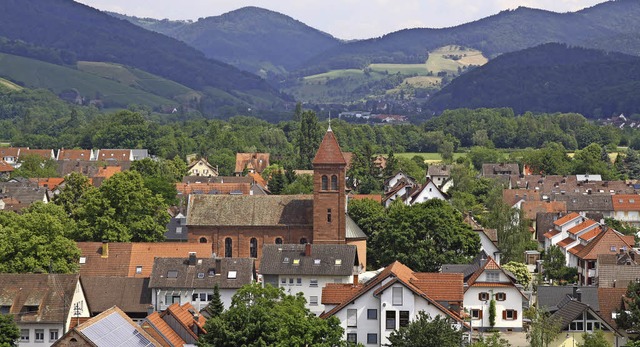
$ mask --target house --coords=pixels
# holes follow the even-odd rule
[[[502,193],[503,196],[503,200],[508,206],[516,208],[520,208],[523,202],[530,201],[541,201],[541,194],[537,190],[529,189],[504,189]]]
[[[357,283],[358,275],[363,269],[359,263],[356,246],[352,245],[284,244],[280,245],[264,245],[262,258],[260,264],[260,273],[263,277],[263,283],[282,288],[289,294],[302,293],[307,301],[307,308],[317,315],[324,311],[324,306],[320,300],[323,288],[329,283]]]
[[[520,173],[518,164],[512,163],[497,163],[499,164],[491,163],[486,163],[488,164],[483,164],[482,169],[482,177],[509,176],[514,175],[519,177]]]
[[[37,156],[45,160],[55,160],[55,155],[53,149],[36,149],[22,148],[19,152],[19,161],[25,156]],[[17,167],[19,166],[18,164]]]
[[[334,316],[338,318],[345,333],[346,341],[377,346],[389,345],[388,335],[396,329],[407,325],[422,311],[433,317],[440,316],[449,320],[454,327],[467,330],[469,327],[460,316],[463,298],[462,291],[462,278],[461,274],[417,273],[401,263],[396,261],[384,269],[366,283],[357,285],[349,284],[327,284],[322,291],[322,303],[325,307],[325,312],[320,316],[326,318]]]
[[[91,149],[84,150],[86,149],[65,149],[63,148],[59,150],[55,160],[60,161],[95,161],[96,159],[95,153]]]
[[[599,288],[627,288],[630,282],[633,282],[640,278],[640,265],[637,260],[639,259],[638,254],[634,249],[617,253],[600,254],[597,258],[596,267],[598,270],[598,276],[596,281]]]
[[[594,194],[590,195],[578,194],[568,194],[564,195],[555,195],[555,201],[564,201],[568,212],[577,212],[581,214],[592,213],[599,213],[606,217],[612,217],[613,213],[613,199],[616,197],[609,194]]]
[[[86,346],[107,347],[119,346],[136,347],[160,347],[164,346],[157,341],[141,327],[133,321],[119,308],[115,306],[75,327],[59,339],[53,346],[58,347]]]
[[[114,305],[121,309],[128,317],[138,324],[142,322],[152,309],[152,304],[151,291],[149,288],[149,278],[111,277],[82,276],[81,281],[90,310],[91,316],[96,316],[108,310]]]
[[[20,338],[18,342],[20,347],[44,346],[50,346],[66,332],[74,319],[90,317],[89,309],[78,274],[0,274],[0,314],[12,314],[20,330]]]
[[[244,285],[252,283],[256,279],[254,259],[248,258],[198,258],[194,252],[187,258],[155,258],[149,284],[152,294],[152,303],[155,311],[163,311],[173,304],[180,304],[189,303],[195,307],[198,312],[206,307],[212,298],[214,286],[219,285],[221,298],[226,308],[230,307],[232,297],[238,289]]]
[[[220,194],[243,195],[252,195],[252,188],[253,184],[249,183],[176,183],[176,191],[184,196],[188,196],[190,194],[207,194],[216,195]]]
[[[201,183],[236,183],[234,184],[244,183],[253,184],[254,182],[251,177],[241,176],[217,176],[213,177],[193,176],[184,176],[181,182],[186,184]]]
[[[413,205],[424,202],[431,199],[447,200],[449,199],[449,195],[441,191],[435,183],[428,178],[427,177],[426,181],[420,188],[416,189],[411,193],[410,198],[405,200],[405,204],[409,205]]]
[[[403,203],[411,198],[412,193],[416,191],[419,187],[417,183],[415,184],[409,181],[401,181],[395,185],[395,187],[385,194],[382,200],[382,204],[387,208],[390,207],[393,202],[397,200],[403,201]]]
[[[162,312],[154,312],[149,315],[141,325],[143,329],[164,347],[172,347],[195,346],[200,335],[207,333],[204,327],[206,321],[204,316],[200,315],[198,311],[189,303],[181,305],[175,303]]]
[[[101,149],[96,151],[96,157],[99,161],[119,163],[122,162],[130,162],[134,160],[131,150],[127,149]]]
[[[492,256],[495,261],[500,265],[501,252],[498,246],[498,237],[496,229],[487,229],[483,227],[469,214],[465,214],[464,222],[472,227],[473,231],[480,236],[481,246],[480,250],[487,254]]]
[[[47,204],[50,200],[50,195],[47,188],[39,187],[37,183],[33,183],[28,181],[18,181],[0,182],[0,199],[2,199],[4,203],[4,210],[8,210],[17,212],[29,206],[33,203],[39,201]]]
[[[598,276],[597,260],[599,255],[606,254],[614,254],[620,251],[624,252],[632,250],[635,244],[634,235],[626,236],[610,228],[606,228],[575,254],[572,253],[572,257],[575,256],[578,269],[578,283],[584,285],[596,285]]]
[[[186,257],[193,253],[207,257],[211,256],[211,246],[203,243],[165,242],[114,243],[106,242],[76,242],[81,252],[79,260],[79,273],[83,276],[122,277],[149,278],[151,274],[155,257]]]
[[[0,178],[5,180],[9,178],[11,174],[14,170],[14,168],[12,165],[5,161],[0,159]]]
[[[264,169],[270,165],[269,163],[270,153],[236,153],[236,164],[234,172],[236,176],[242,176],[245,170],[249,173],[257,173],[261,174]]]
[[[567,213],[566,203],[561,201],[524,201],[520,206],[524,218],[530,221],[531,229],[532,233],[536,232],[537,215],[541,213]]]
[[[504,331],[522,331],[523,313],[523,306],[528,303],[528,299],[516,284],[514,276],[501,268],[499,264],[491,257],[482,252],[468,265],[442,265],[442,273],[461,273],[464,277],[464,308],[469,311],[472,328],[482,331],[492,328]],[[489,307],[492,300],[496,301],[496,309],[495,326],[491,327],[489,323]]]
[[[20,150],[24,149],[28,149],[26,148],[14,147],[0,147],[0,158],[7,163],[15,167],[18,161]]]
[[[186,217],[182,213],[178,213],[176,216],[172,217],[167,225],[167,230],[165,233],[165,240],[168,241],[186,242],[188,239],[188,228],[186,224]]]
[[[191,162],[188,168],[188,176],[198,176],[213,177],[218,176],[218,168],[213,166],[207,162],[207,160],[203,158],[198,159],[198,160]]]
[[[627,223],[635,227],[640,227],[640,195],[634,194],[632,195],[618,195],[612,196],[612,203],[613,207],[612,216],[614,219],[622,222]]]
[[[384,192],[387,193],[391,192],[392,190],[396,190],[400,183],[406,183],[410,186],[413,187],[418,185],[417,181],[413,177],[409,176],[402,171],[398,171],[397,173],[390,177],[385,180],[383,185],[384,187]]]
[[[426,177],[432,180],[438,187],[438,188],[443,189],[444,185],[449,181],[451,175],[451,171],[454,165],[448,165],[442,164],[440,165],[432,165],[428,168]]]

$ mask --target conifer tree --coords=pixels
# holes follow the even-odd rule
[[[220,316],[220,315],[224,310],[224,305],[222,302],[221,298],[218,283],[214,287],[214,291],[212,299],[209,303],[204,310],[206,314],[207,314],[209,318],[216,317]]]

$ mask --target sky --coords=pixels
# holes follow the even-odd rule
[[[141,17],[149,17],[159,19],[187,19],[196,20],[202,17],[216,16],[246,6],[257,6],[285,14],[310,26],[328,33],[338,38],[347,40],[373,38],[402,29],[421,27],[438,28],[454,26],[486,17],[507,9],[514,9],[520,6],[550,10],[556,12],[570,12],[593,6],[607,0],[75,0],[98,9]]]

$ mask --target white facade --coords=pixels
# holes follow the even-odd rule
[[[473,328],[482,330],[490,328],[489,319],[490,317],[489,310],[491,298],[495,299],[496,307],[495,328],[505,331],[522,331],[523,301],[524,297],[518,288],[513,285],[511,281],[502,270],[484,270],[473,285],[467,289],[464,295],[464,308],[469,313],[472,318],[471,324]]]
[[[389,191],[398,184],[399,181],[403,179],[408,179],[408,176],[406,175],[402,172],[398,172],[386,182],[385,191]]]
[[[407,199],[405,202],[406,205],[413,205],[419,203],[425,202],[432,199],[446,200],[445,196],[440,190],[433,182],[429,180],[421,190],[415,195],[411,199]]]
[[[182,305],[188,302],[190,303],[199,311],[205,308],[212,298],[213,293],[213,289],[163,289],[152,289],[152,304],[154,307],[155,311],[165,311],[171,304],[176,303]],[[238,289],[224,289],[220,288],[219,291],[222,303],[223,303],[226,310],[231,306],[231,299]]]
[[[393,202],[398,199],[402,200],[408,196],[410,191],[414,188],[414,187],[405,185],[405,186],[401,188],[397,191],[385,201],[384,200],[384,204],[385,208],[386,208],[390,207]]]
[[[640,211],[613,211],[611,217],[616,220],[626,223],[628,223],[635,227],[636,227],[640,226]]]
[[[488,255],[492,257],[496,262],[496,263],[500,264],[501,251],[497,247],[482,230],[475,230],[480,237],[481,245],[481,251],[484,251]]]
[[[319,315],[325,311],[325,305],[321,304],[322,294],[322,288],[329,283],[352,283],[354,279],[354,275],[346,276],[330,276],[308,275],[274,275],[270,276],[266,276],[264,284],[270,284],[284,289],[286,294],[295,295],[302,292],[307,302],[306,306],[312,313]],[[275,278],[277,278],[277,285],[275,285]]]

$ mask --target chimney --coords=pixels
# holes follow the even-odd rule
[[[576,301],[581,302],[581,290],[576,286],[578,285],[574,285],[573,287],[573,291],[572,296]]]
[[[306,243],[305,246],[305,250],[304,255],[307,256],[311,256],[311,245],[310,243]]]
[[[353,279],[353,285],[356,286],[358,285],[359,281],[359,276],[356,272],[356,274],[354,274]]]
[[[195,266],[196,264],[196,253],[194,252],[189,252],[188,265],[191,266]]]
[[[108,242],[107,240],[103,240],[102,243],[102,248],[101,257],[104,258],[108,258],[109,254],[108,246]]]

